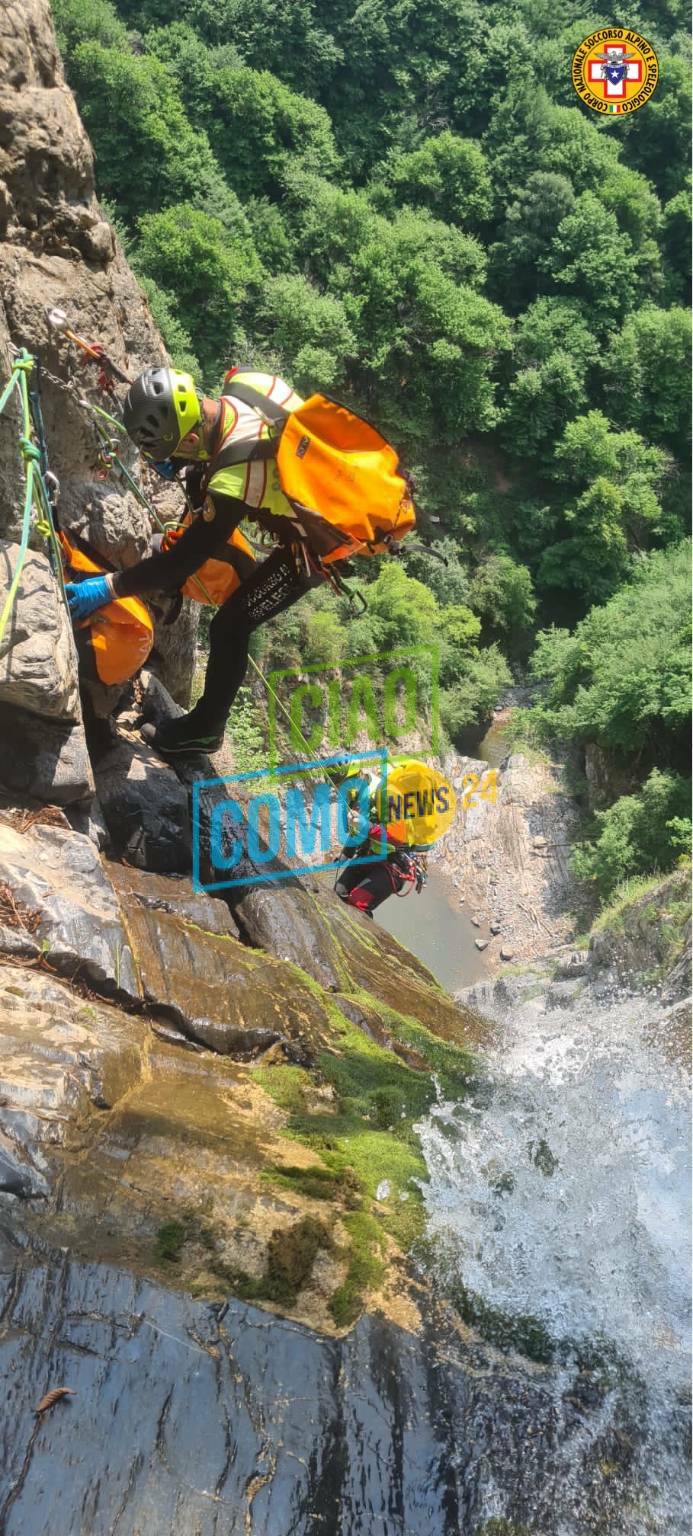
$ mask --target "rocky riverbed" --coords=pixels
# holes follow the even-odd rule
[[[483,759],[450,754],[444,765],[464,811],[434,854],[434,862],[449,876],[458,892],[465,917],[471,922],[490,968],[499,963],[526,961],[568,941],[576,930],[580,898],[569,867],[569,849],[579,821],[576,803],[564,784],[562,765],[537,756],[514,753],[504,755],[496,767]]]

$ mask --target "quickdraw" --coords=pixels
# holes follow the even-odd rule
[[[332,588],[338,595],[345,596],[352,606],[352,616],[356,617],[366,612],[368,606],[365,598],[359,589],[352,591],[341,574],[337,572],[334,565],[327,566],[322,562],[318,560],[314,562],[316,568]],[[360,608],[353,608],[356,603],[361,604]]]
[[[98,386],[103,393],[113,394],[116,378],[120,383],[131,384],[132,380],[108,355],[101,343],[88,342],[71,328],[64,310],[53,307],[46,312],[49,325],[64,336],[82,351],[83,362],[94,361],[99,363]]]

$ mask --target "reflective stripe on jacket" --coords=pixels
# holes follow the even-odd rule
[[[213,458],[207,488],[208,494],[216,492],[239,500],[254,508],[266,508],[273,514],[295,520],[295,515],[280,485],[275,461],[250,461],[214,471],[214,458],[231,443],[247,442],[250,450],[257,440],[271,437],[270,428],[252,407],[222,394],[221,401],[222,419],[219,443]],[[226,376],[225,383],[232,378],[249,385],[277,403],[296,411],[303,403],[301,397],[284,381],[271,374],[232,369]]]

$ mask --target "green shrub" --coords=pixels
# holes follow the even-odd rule
[[[654,769],[638,794],[621,796],[608,810],[595,814],[596,831],[594,836],[578,845],[573,855],[573,868],[579,877],[594,882],[601,898],[607,898],[630,876],[645,875],[655,871],[664,873],[672,869],[680,857],[691,853],[691,822],[690,818],[691,782],[675,774]]]

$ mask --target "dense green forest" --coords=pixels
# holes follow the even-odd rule
[[[597,744],[628,790],[594,821],[578,854],[579,871],[607,892],[625,876],[675,862],[688,838],[688,552],[690,177],[689,43],[682,0],[632,5],[626,17],[658,50],[661,83],[649,104],[631,117],[602,119],[579,104],[571,86],[570,56],[586,33],[624,18],[546,0],[335,0],[329,9],[312,0],[179,0],[173,22],[171,0],[53,0],[61,48],[96,155],[98,189],[147,294],[174,361],[191,369],[213,394],[231,363],[266,365],[303,390],[326,388],[374,419],[396,444],[414,475],[422,531],[448,564],[411,552],[400,562],[361,562],[359,582],[368,585],[368,613],[355,621],[331,594],[320,592],[262,633],[257,656],[266,663],[328,663],[395,644],[435,642],[441,646],[444,722],[452,741],[489,713],[504,686],[526,666],[546,686],[523,726],[532,739]]]

